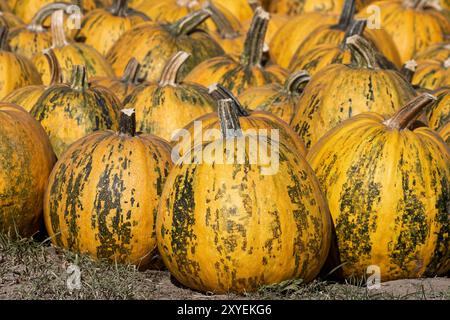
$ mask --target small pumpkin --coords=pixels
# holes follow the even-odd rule
[[[150,20],[144,13],[137,11],[128,8],[128,0],[115,0],[113,5],[108,8],[94,10],[88,13],[84,18],[82,22],[81,28],[76,34],[75,39],[77,42],[81,42],[91,46],[103,55],[107,54],[109,50],[120,37],[124,33],[139,24]]]
[[[7,42],[9,32],[8,27],[4,26],[0,28],[0,99],[3,99],[7,95],[16,89],[24,86],[33,85],[38,85],[42,83],[41,78],[37,70],[31,61],[20,55],[9,51],[9,48]]]
[[[427,60],[429,59],[442,61],[442,62],[450,58],[450,43],[446,42],[442,43],[441,43],[430,46],[419,54],[416,55],[415,59],[418,60]]]
[[[175,54],[169,61],[166,66],[158,83],[144,84],[139,86],[128,95],[124,101],[124,108],[136,110],[138,115],[137,120],[137,127],[140,132],[153,134],[169,141],[177,130],[181,129],[196,118],[215,110],[215,105],[214,100],[210,97],[206,88],[190,83],[180,81],[180,71],[183,65],[189,57],[189,54],[181,51]]]
[[[148,81],[154,82],[158,81],[161,76],[162,71],[168,60],[178,51],[185,51],[192,55],[190,60],[182,67],[180,77],[184,77],[191,69],[202,61],[223,54],[223,50],[218,43],[211,38],[206,32],[196,29],[201,23],[210,17],[210,13],[205,9],[194,12],[179,20],[172,24],[158,24],[150,23],[142,24],[123,34],[113,46],[107,55],[107,59],[111,64],[116,73],[122,72],[129,60],[133,57],[137,59],[141,65],[141,69],[139,77]]]
[[[99,76],[114,77],[114,73],[111,67],[102,55],[93,48],[85,44],[67,41],[64,30],[64,15],[62,10],[58,10],[52,14],[52,22],[51,29],[53,41],[52,44],[52,48],[61,66],[62,75],[64,80],[69,79],[74,65],[85,65],[89,77]],[[45,57],[42,53],[34,56],[33,61],[42,77],[44,84],[49,84],[51,76],[51,71]]]
[[[45,195],[44,210],[45,223],[50,237],[55,245],[78,253],[86,253],[95,259],[119,263],[131,263],[143,268],[150,266],[156,246],[156,231],[155,227],[158,204],[166,178],[171,167],[170,146],[163,140],[155,136],[136,133],[134,110],[121,110],[119,131],[101,131],[92,133],[76,142],[57,163],[49,180],[49,186]]]
[[[299,101],[298,113],[293,118],[291,125],[302,138],[308,149],[312,146],[328,131],[343,121],[360,113],[368,111],[377,112],[384,115],[389,115],[395,112],[415,96],[415,90],[398,71],[384,68],[383,62],[379,60],[379,54],[370,42],[359,36],[355,35],[347,39],[347,44],[352,56],[350,65],[338,64],[328,66],[314,76],[306,87]]]
[[[427,89],[432,90],[449,85],[450,85],[450,58],[444,61],[430,59],[428,60],[420,60],[416,61],[417,67],[412,78],[412,84]]]
[[[208,86],[214,83],[219,83],[230,90],[237,95],[252,86],[258,86],[275,82],[282,82],[285,80],[279,78],[276,73],[267,71],[262,65],[262,61],[265,36],[269,19],[269,14],[261,8],[257,8],[251,27],[247,34],[242,54],[239,61],[234,60],[231,56],[221,56],[204,61],[197,66],[186,76],[185,80],[200,84],[201,85]]]
[[[251,110],[260,110],[269,112],[275,115],[287,123],[291,122],[293,117],[297,112],[299,98],[304,88],[311,78],[307,72],[303,71],[298,71],[289,76],[284,85],[276,84],[271,84],[259,87],[253,87],[248,89],[239,95],[238,99],[242,104],[244,108]]]
[[[87,77],[87,71],[85,67],[76,65],[73,69],[72,79],[70,84],[61,84],[49,87],[41,96],[30,112],[43,126],[49,137],[56,155],[59,158],[67,149],[72,143],[94,131],[110,129],[116,130],[118,123],[118,113],[121,108],[121,104],[117,97],[107,89],[102,87],[89,88]]]
[[[382,282],[405,278],[431,277],[444,274],[450,270],[450,227],[448,206],[450,202],[450,156],[449,149],[438,134],[427,127],[408,129],[420,113],[436,99],[429,94],[423,94],[406,105],[389,118],[376,113],[367,113],[358,115],[344,122],[326,135],[310,150],[307,159],[315,171],[328,201],[336,230],[341,265],[345,277],[362,277],[366,275],[368,265],[379,266]]]
[[[40,124],[21,107],[12,104],[1,102],[0,107],[0,233],[12,236],[30,237],[39,231],[40,219],[42,217],[43,199],[47,181],[53,166],[55,159],[49,140]]]
[[[189,157],[190,161],[179,161],[169,174],[161,198],[156,227],[158,247],[165,264],[174,277],[184,285],[196,290],[218,293],[239,292],[251,292],[263,285],[277,283],[288,279],[300,278],[307,282],[312,281],[317,276],[329,250],[331,233],[328,209],[313,172],[305,159],[286,145],[282,138],[279,142],[279,169],[274,175],[261,175],[262,165],[252,160],[250,143],[260,146],[263,136],[242,132],[238,117],[233,112],[233,99],[219,100],[219,118],[222,135],[216,140],[206,143]],[[206,162],[195,162],[195,157],[213,149],[217,156]],[[236,145],[245,145],[245,150],[237,155],[242,155],[242,163],[234,158],[230,159],[229,154],[238,152]],[[266,137],[269,153],[274,151],[270,138]],[[222,157],[228,160],[225,164],[218,159]]]

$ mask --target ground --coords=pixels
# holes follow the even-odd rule
[[[300,280],[290,281],[274,286],[263,287],[258,292],[240,296],[232,294],[226,295],[205,294],[190,290],[176,283],[167,271],[157,271],[153,270],[139,271],[132,266],[114,265],[95,262],[87,257],[81,257],[54,247],[48,243],[42,243],[28,239],[12,241],[0,236],[0,299],[232,299],[357,299],[445,299],[450,300],[450,278],[435,278],[394,281],[383,283],[380,289],[367,290],[363,283],[338,283],[330,281],[318,280],[309,284],[302,284]],[[72,264],[79,266],[81,273],[81,289],[70,291],[66,284],[68,277],[67,269]]]

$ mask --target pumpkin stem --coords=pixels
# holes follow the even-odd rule
[[[182,65],[183,65],[188,58],[191,55],[183,51],[179,51],[171,57],[163,69],[159,84],[160,87],[169,86],[177,86],[178,82],[177,81],[177,77]]]
[[[248,0],[248,4],[253,11],[254,12],[257,8],[261,6],[261,4],[259,0]]]
[[[418,65],[416,61],[414,60],[410,60],[405,63],[400,71],[400,72],[407,81],[407,82],[411,83],[414,75],[416,71],[416,69]]]
[[[363,19],[359,19],[357,20],[353,20],[350,25],[347,29],[343,40],[340,46],[341,49],[345,49],[346,45],[347,39],[355,35],[357,35],[361,36],[363,33],[367,25],[367,20]]]
[[[242,132],[238,116],[234,107],[234,103],[232,99],[222,99],[218,101],[218,115],[223,138],[231,138],[239,136],[242,136]]]
[[[311,79],[311,77],[308,72],[304,70],[300,70],[300,71],[294,73],[290,75],[287,79],[285,83],[285,88],[287,92],[292,93],[301,93],[306,85],[308,84]]]
[[[355,0],[346,0],[343,7],[338,24],[335,25],[334,28],[339,30],[346,31],[350,25],[353,19],[355,12],[356,9]]]
[[[74,65],[72,70],[71,87],[73,89],[77,91],[83,91],[87,89],[89,85],[88,84],[86,68],[84,65]]]
[[[204,9],[199,10],[189,14],[184,17],[173,23],[172,27],[176,35],[189,34],[208,18],[211,16],[210,11]]]
[[[109,11],[110,11],[112,15],[119,17],[125,17],[127,16],[128,8],[128,0],[114,0],[112,6]]]
[[[9,29],[7,25],[5,25],[0,27],[0,50],[3,51],[7,51],[9,50],[8,39]]]
[[[233,102],[234,107],[236,110],[236,114],[239,116],[249,116],[249,113],[247,111],[230,91],[221,85],[217,83],[208,87],[209,93],[213,98],[217,101],[224,99],[231,99]]]
[[[120,82],[127,83],[136,84],[140,82],[141,79],[138,76],[141,69],[141,65],[138,61],[138,60],[133,57],[134,58],[131,58],[127,64]]]
[[[433,8],[440,11],[442,8],[440,4],[436,1],[424,0],[403,0],[403,5],[404,7],[416,10],[423,10],[427,8]]]
[[[136,136],[136,120],[135,109],[123,109],[120,111],[119,126],[119,133],[122,135]]]
[[[381,67],[377,58],[378,53],[376,48],[374,47],[372,43],[368,41],[361,36],[355,35],[348,38],[346,42],[347,46],[351,53],[353,63],[360,67],[363,67],[371,69],[376,69]]]
[[[224,14],[211,2],[209,2],[205,9],[210,11],[211,18],[215,25],[219,34],[222,39],[233,39],[239,36],[239,32],[233,29],[233,27],[230,22]]]
[[[67,9],[71,4],[66,3],[62,2],[55,2],[57,3],[52,3],[47,5],[43,7],[35,14],[27,28],[28,29],[34,31],[44,31],[43,23],[47,17],[54,13],[55,11],[62,10],[67,10]]]
[[[428,93],[424,93],[419,96],[415,98],[411,101],[405,106],[398,111],[390,118],[383,122],[386,126],[392,129],[402,130],[408,128],[426,108],[432,104],[438,98]]]
[[[51,86],[61,83],[63,82],[61,68],[58,60],[53,49],[49,48],[51,49],[45,49],[43,53],[48,62],[51,73],[50,87]]]
[[[176,5],[180,7],[183,7],[192,8],[199,4],[197,0],[176,0]]]
[[[53,11],[51,18],[51,30],[53,42],[52,45],[53,48],[60,48],[66,46],[68,43],[65,36],[64,23],[64,11],[62,10],[58,10],[54,12]]]
[[[246,36],[243,53],[241,57],[241,64],[247,66],[251,67],[260,65],[262,58],[264,50],[264,41],[266,34],[270,17],[269,13],[265,11],[259,6],[255,11],[252,22],[249,30]]]

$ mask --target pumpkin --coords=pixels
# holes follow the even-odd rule
[[[17,236],[28,237],[39,231],[39,223],[42,216],[42,206],[45,188],[55,159],[50,143],[44,131],[38,122],[34,119],[21,107],[12,104],[1,102],[0,107],[0,232],[13,237]]]
[[[166,142],[155,136],[136,133],[134,110],[121,110],[119,131],[101,131],[92,133],[73,144],[57,163],[50,177],[44,201],[44,212],[45,224],[53,243],[57,246],[79,253],[86,253],[95,259],[121,263],[130,263],[144,268],[150,265],[156,248],[156,231],[155,226],[157,209],[163,186],[171,166],[170,147]]]
[[[259,87],[253,87],[248,89],[239,95],[238,99],[242,104],[244,108],[251,110],[261,110],[269,112],[275,115],[287,123],[291,122],[293,115],[297,113],[298,104],[297,103],[301,93],[306,85],[311,79],[309,74],[304,71],[298,71],[298,72],[291,74],[284,85],[276,84],[271,84]]]
[[[141,66],[136,59],[132,58],[127,65],[125,69],[121,78],[116,78],[94,77],[89,80],[91,86],[95,87],[97,86],[101,86],[105,87],[114,92],[117,97],[122,101],[124,100],[126,96],[132,92],[142,81],[138,77]]]
[[[426,110],[426,114],[428,121],[428,126],[435,131],[439,131],[445,127],[450,121],[450,88],[446,87],[435,91],[433,94],[438,100],[430,107]]]
[[[442,61],[442,62],[450,58],[450,44],[443,42],[445,43],[441,43],[430,46],[419,54],[416,55],[415,59],[418,60],[427,60],[429,59]]]
[[[214,100],[210,97],[206,88],[193,84],[180,81],[180,71],[183,65],[189,57],[189,54],[185,52],[177,52],[169,61],[164,69],[159,83],[145,84],[139,86],[126,97],[124,103],[124,107],[130,109],[136,109],[138,115],[137,120],[137,127],[139,131],[156,135],[170,141],[177,129],[181,129],[191,121],[204,114],[209,113],[215,110],[215,105]]]
[[[16,53],[10,52],[7,43],[9,28],[4,26],[0,28],[0,99],[2,99],[11,92],[18,88],[29,85],[38,85],[42,83],[40,76],[38,72],[30,60]]]
[[[107,54],[109,50],[120,37],[124,33],[142,22],[149,21],[149,18],[144,14],[140,12],[128,9],[128,0],[115,0],[113,6],[107,9],[99,9],[89,12],[84,18],[80,29],[75,36],[76,41],[85,43],[91,46],[103,55]]]
[[[118,113],[121,104],[117,97],[107,89],[102,87],[90,88],[87,79],[87,71],[85,67],[76,65],[73,69],[73,74],[70,84],[61,84],[49,87],[41,96],[30,112],[41,124],[44,128],[48,135],[56,155],[59,158],[68,147],[74,142],[93,131],[111,129],[116,131],[118,123]]]
[[[285,79],[280,79],[275,73],[267,71],[261,64],[262,60],[265,35],[269,18],[269,14],[259,7],[255,12],[255,15],[250,29],[247,34],[240,60],[238,61],[229,56],[221,56],[204,61],[197,66],[186,76],[185,80],[203,85],[208,86],[214,83],[220,83],[237,95],[249,87],[262,85],[274,82],[281,82]]]
[[[420,127],[413,130],[408,128],[422,111],[434,101],[434,97],[429,94],[423,94],[412,101],[388,118],[376,113],[360,114],[336,127],[320,140],[310,151],[307,158],[316,173],[328,201],[336,230],[341,265],[345,277],[365,277],[368,265],[377,265],[380,269],[382,282],[404,278],[414,278],[444,274],[450,270],[450,228],[448,206],[450,202],[450,156],[449,149],[437,133],[426,127]]]
[[[228,90],[219,84],[213,84],[209,89],[211,96],[217,101],[224,99],[229,99],[233,100],[234,113],[238,115],[241,126],[244,130],[269,130],[271,134],[275,129],[278,135],[291,147],[291,149],[304,156],[306,153],[306,148],[300,138],[287,123],[273,114],[266,111],[257,111],[246,110],[235,96]],[[216,131],[220,129],[220,123],[217,111],[202,116],[189,123],[181,132],[181,135],[175,135],[172,143],[173,149],[173,154],[182,157],[193,147],[198,146],[199,142],[210,142],[214,140],[214,136],[203,135],[203,132],[212,129]],[[185,137],[183,133],[188,133]]]
[[[19,88],[15,90],[6,96],[3,101],[18,105],[25,109],[28,113],[34,106],[47,88],[54,86],[62,82],[61,76],[61,72],[60,68],[59,63],[52,49],[49,49],[44,52],[45,57],[46,57],[51,71],[52,77],[49,86],[43,85],[31,85]]]
[[[400,57],[401,63],[408,61],[431,45],[444,41],[446,34],[450,33],[450,22],[445,15],[431,6],[431,0],[404,0],[402,1],[377,1],[372,5],[378,6],[382,23],[382,27],[391,37],[398,50]],[[364,18],[368,15],[363,10],[361,14]]]
[[[390,115],[415,96],[414,88],[407,82],[399,72],[391,69],[384,69],[382,64],[378,58],[376,50],[371,43],[356,35],[347,39],[347,46],[351,52],[352,61],[349,65],[337,64],[328,66],[314,76],[306,87],[299,101],[298,113],[293,118],[291,125],[302,138],[308,149],[312,146],[328,131],[344,120],[363,112],[372,111],[385,115]]]
[[[330,12],[338,14],[344,6],[344,0],[275,0],[270,3],[269,7],[269,11],[275,13],[279,13],[286,14],[294,16],[306,12]],[[356,1],[359,9],[363,3],[370,1]]]
[[[107,55],[107,59],[112,65],[116,73],[122,72],[127,62],[133,57],[137,59],[142,66],[139,77],[152,82],[158,81],[161,76],[162,71],[168,60],[178,51],[185,51],[191,54],[191,58],[183,67],[181,71],[180,77],[184,77],[191,69],[202,61],[223,54],[222,48],[206,33],[200,30],[195,29],[210,16],[210,12],[204,9],[192,13],[172,24],[156,24],[152,23],[142,24],[123,34],[113,46]]]
[[[111,67],[105,59],[93,48],[85,44],[67,41],[64,32],[63,23],[64,25],[64,18],[63,11],[59,10],[52,14],[52,35],[53,39],[52,48],[61,66],[62,76],[64,80],[69,79],[74,65],[85,65],[87,71],[88,77],[100,76],[113,77],[114,73]],[[44,84],[49,84],[51,76],[51,71],[43,53],[34,56],[33,61],[42,77]]]
[[[450,58],[442,62],[438,60],[420,60],[416,61],[417,67],[414,74],[412,78],[412,83],[417,86],[431,90],[437,89],[446,85],[450,85]]]
[[[304,158],[284,144],[284,139],[273,141],[267,136],[242,132],[237,115],[233,113],[233,99],[219,101],[219,116],[222,135],[215,140],[205,144],[189,157],[181,159],[174,167],[168,176],[161,199],[156,228],[159,251],[165,264],[174,277],[182,284],[196,290],[218,293],[239,292],[252,292],[262,285],[276,283],[290,279],[301,278],[307,283],[316,277],[327,256],[330,244],[330,219],[328,209],[313,172]],[[271,175],[262,175],[263,165],[252,159],[253,148],[262,146],[262,139],[267,145],[268,153],[272,152],[277,144],[280,162],[277,172]],[[210,151],[216,153],[207,161],[195,162],[195,157]],[[246,146],[238,151],[236,145]],[[272,196],[261,197],[264,193]],[[233,157],[228,156],[232,151]]]
[[[440,135],[444,140],[449,148],[450,148],[450,122],[447,122],[438,132]]]
[[[0,11],[0,26],[8,26],[6,27],[13,28],[23,26],[24,24],[22,20],[11,13],[10,12]]]

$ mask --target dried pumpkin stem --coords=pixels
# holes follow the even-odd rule
[[[347,46],[351,53],[353,63],[360,67],[365,67],[370,69],[374,69],[381,68],[380,64],[377,57],[377,49],[373,46],[374,45],[359,35],[355,35],[348,38],[346,42]]]
[[[75,65],[72,70],[71,87],[73,89],[77,91],[83,91],[87,89],[89,85],[88,86],[86,67],[83,65]]]
[[[115,16],[121,17],[125,17],[127,16],[128,8],[128,0],[114,0],[114,1],[111,8],[110,9],[111,14],[112,14]]]
[[[208,10],[204,9],[203,9],[191,13],[177,21],[173,23],[172,27],[176,34],[179,35],[184,34],[188,34],[191,32],[207,19],[209,18],[211,14]]]
[[[415,98],[411,101],[405,106],[394,114],[391,118],[390,118],[383,122],[386,126],[392,129],[402,130],[408,128],[419,116],[429,106],[437,100],[436,97],[428,93],[424,93],[419,96]]]
[[[304,87],[308,84],[311,79],[311,77],[308,72],[304,70],[300,70],[300,71],[294,73],[290,75],[287,79],[285,83],[285,89],[290,93],[299,93],[303,91]]]
[[[0,27],[0,50],[5,51],[9,50],[8,49],[8,38],[9,30],[7,26],[5,25]]]
[[[239,36],[239,32],[233,28],[233,27],[230,22],[224,14],[211,2],[210,1],[206,7],[206,10],[210,10],[211,18],[214,23],[221,38],[226,39],[233,39]]]
[[[250,67],[260,65],[262,58],[264,50],[264,42],[267,30],[270,17],[269,13],[265,11],[260,7],[255,10],[255,13],[249,30],[246,36],[243,53],[241,57],[241,63],[246,66]]]
[[[177,79],[180,69],[185,62],[189,57],[191,55],[181,50],[171,57],[163,69],[161,77],[158,85],[162,87],[167,86],[175,86],[178,84]]]
[[[44,51],[44,55],[48,62],[51,74],[50,86],[57,84],[62,83],[62,74],[60,65],[58,60],[53,49],[52,50],[51,48]]]
[[[234,103],[232,99],[222,99],[218,101],[218,115],[223,138],[230,138],[243,135],[240,124],[238,115],[237,115],[234,107]]]
[[[414,60],[410,60],[405,63],[400,71],[400,72],[406,80],[410,83],[411,83],[413,78],[416,71],[417,66],[417,62]]]
[[[120,111],[119,126],[119,133],[123,135],[135,136],[136,134],[136,120],[135,109],[123,109]]]
[[[57,3],[52,3],[47,5],[43,7],[35,14],[27,28],[30,30],[37,31],[43,31],[45,30],[43,26],[44,21],[51,15],[56,11],[61,10],[67,10],[67,8],[72,5],[71,4],[63,2],[55,2]]]
[[[127,64],[120,82],[127,83],[136,84],[140,82],[141,79],[139,79],[139,73],[141,69],[141,65],[136,58],[131,58]]]
[[[53,44],[52,42],[52,47],[55,48],[60,48],[66,46],[68,43],[66,39],[64,27],[64,11],[62,10],[58,10],[52,13],[51,24],[51,29]]]
[[[346,31],[350,25],[353,19],[355,12],[356,9],[355,0],[346,0],[343,7],[338,24],[334,26],[336,27],[334,28],[344,31]]]
[[[236,114],[239,116],[249,116],[249,114],[233,94],[227,89],[221,85],[219,84],[214,84],[210,86],[209,87],[209,94],[217,101],[224,99],[231,99],[233,102],[234,107],[236,110]]]
[[[348,38],[358,34],[360,37],[363,33],[367,25],[367,20],[363,19],[359,19],[357,20],[353,20],[347,29],[343,40],[340,46],[343,49],[347,48],[346,47],[346,43]]]

